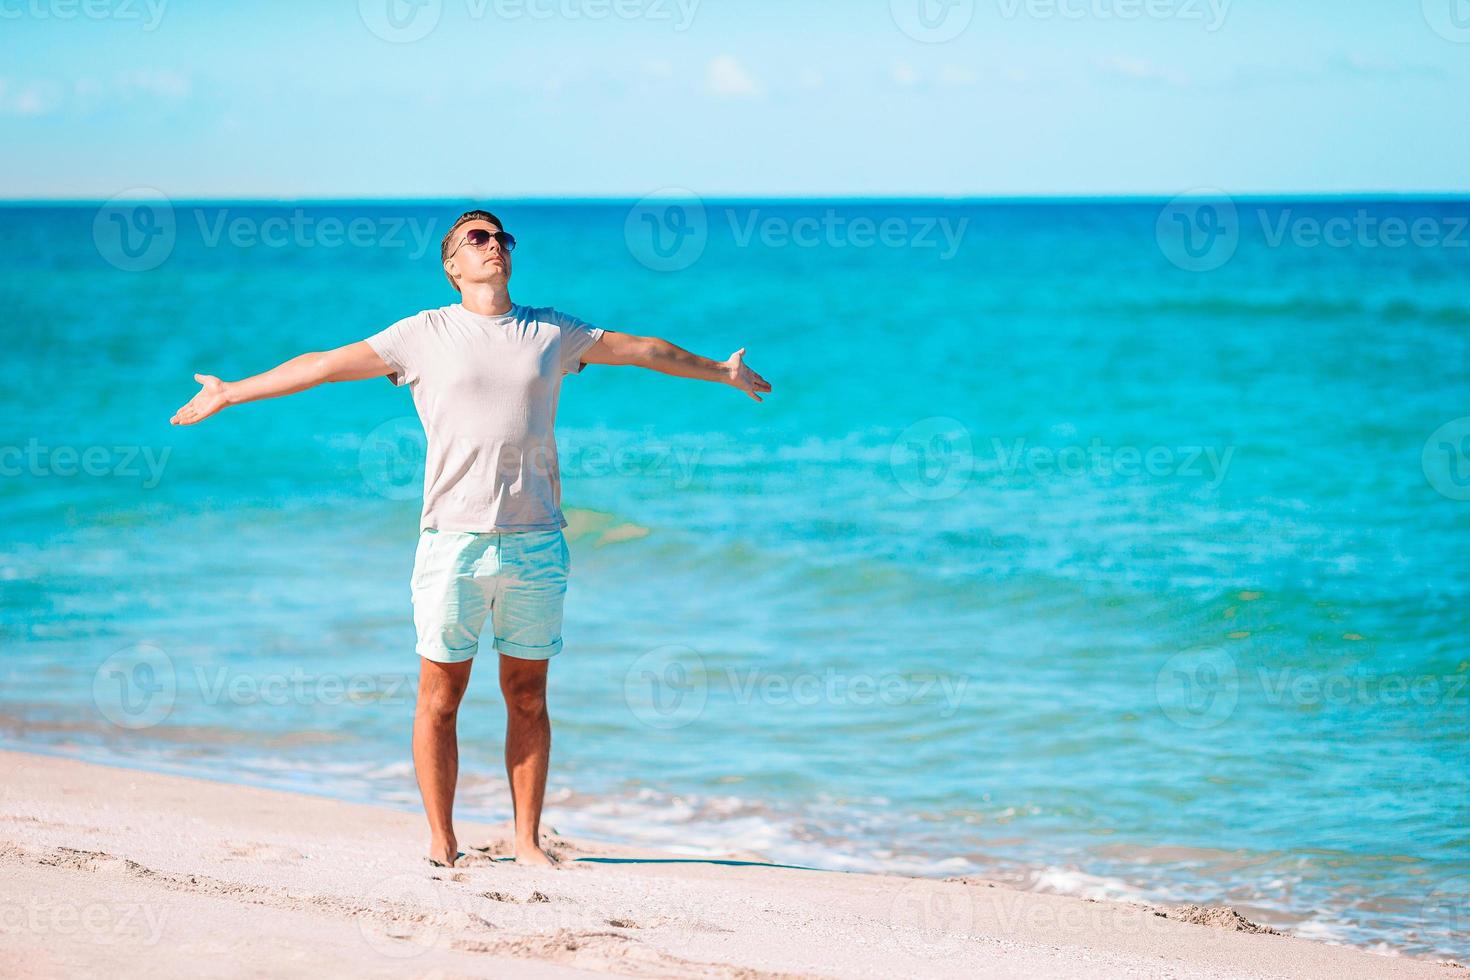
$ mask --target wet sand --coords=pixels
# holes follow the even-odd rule
[[[769,864],[749,854],[700,859],[546,835],[547,849],[563,863],[556,870],[523,868],[508,860],[506,826],[464,824],[459,831],[467,857],[454,869],[433,868],[424,860],[425,834],[419,814],[316,797],[97,765],[53,757],[0,751],[0,959],[11,976],[221,977],[283,975],[571,977],[607,973],[662,977],[1199,977],[1467,978],[1462,967],[1368,953],[1264,932],[1222,910],[1171,909],[1023,892],[977,878],[939,880],[806,869]]]

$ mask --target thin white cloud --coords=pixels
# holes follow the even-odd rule
[[[172,101],[178,101],[188,97],[191,90],[191,84],[188,78],[175,72],[164,70],[126,72],[119,77],[119,83],[126,89],[137,94]]]
[[[664,59],[649,59],[642,62],[640,69],[641,73],[646,76],[659,79],[667,79],[672,77],[674,72],[673,64],[669,61]]]
[[[962,66],[946,65],[941,68],[939,79],[942,85],[954,87],[961,87],[973,85],[978,81],[978,75],[971,69]]]
[[[706,69],[706,90],[715,96],[734,98],[758,96],[762,90],[759,84],[733,55],[723,54],[712,58]]]
[[[193,88],[187,76],[165,70],[123,72],[106,79],[80,75],[68,84],[42,80],[15,82],[0,81],[0,115],[35,117],[67,112],[91,113],[115,107],[120,103],[177,103],[188,99]]]
[[[1192,84],[1189,76],[1166,69],[1146,60],[1121,57],[1110,57],[1099,62],[1097,67],[1104,75],[1129,81],[1162,84],[1172,87],[1187,87]]]
[[[1443,70],[1434,66],[1410,64],[1406,65],[1359,54],[1350,54],[1332,59],[1328,66],[1329,71],[1364,77],[1403,78],[1413,77],[1430,78],[1442,78],[1444,74]]]
[[[35,117],[47,115],[55,111],[61,104],[61,96],[54,86],[43,83],[27,83],[20,85],[14,85],[4,80],[0,80],[0,115]]]
[[[898,60],[893,63],[890,72],[890,77],[896,84],[906,87],[912,87],[918,84],[919,76],[916,70],[906,61]]]

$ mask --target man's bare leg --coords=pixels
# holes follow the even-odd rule
[[[518,864],[551,866],[555,863],[543,851],[539,842],[539,826],[549,762],[551,732],[546,700],[547,661],[526,660],[500,655],[500,679],[507,712],[506,765],[513,800],[515,828],[515,859]]]
[[[468,684],[473,661],[450,664],[442,664],[420,657],[421,667],[413,731],[413,754],[416,774],[431,832],[429,858],[452,866],[458,853],[457,842],[452,823],[452,812],[458,771],[457,730],[457,711]]]

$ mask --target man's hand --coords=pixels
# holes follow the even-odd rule
[[[717,361],[688,351],[661,338],[635,335],[605,330],[601,337],[580,356],[584,363],[638,366],[674,376],[728,384],[745,392],[756,401],[764,401],[758,393],[772,391],[771,384],[743,363],[744,347],[735,352],[726,361]]]
[[[308,352],[291,359],[264,373],[233,382],[223,382],[218,377],[199,374],[193,376],[203,389],[171,418],[174,425],[192,425],[216,413],[226,406],[292,394],[324,383],[366,379],[391,374],[394,370],[365,340],[324,352]]]
[[[756,392],[768,392],[772,390],[771,385],[762,377],[743,363],[744,347],[732,354],[723,364],[729,378],[728,383],[746,392],[750,397],[759,402],[764,400]]]
[[[192,425],[216,413],[229,404],[225,383],[215,376],[195,374],[194,379],[201,384],[202,388],[190,401],[179,409],[170,420],[172,425]]]

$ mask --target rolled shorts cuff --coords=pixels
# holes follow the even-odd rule
[[[474,658],[478,651],[478,645],[461,649],[452,649],[441,643],[425,643],[421,642],[416,645],[416,651],[420,657],[438,663],[452,664],[465,662]]]
[[[548,645],[533,646],[496,638],[493,644],[500,654],[519,659],[534,660],[547,660],[561,652],[563,641],[560,637]]]

